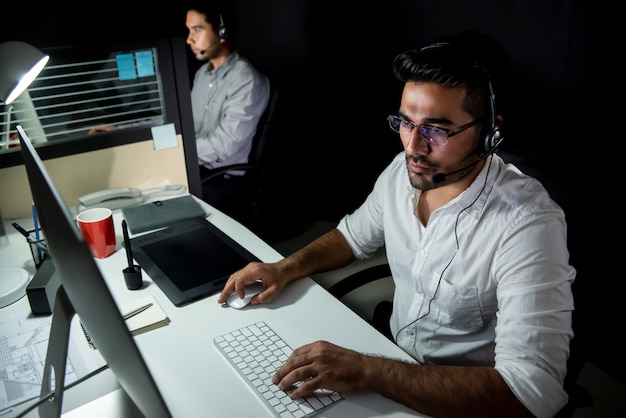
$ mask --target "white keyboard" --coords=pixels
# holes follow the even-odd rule
[[[325,390],[316,390],[311,396],[294,400],[289,397],[287,391],[281,390],[270,381],[275,372],[286,360],[293,350],[264,322],[258,322],[214,338],[214,344],[251,388],[257,393],[264,403],[276,417],[309,417],[343,399],[342,395],[336,392]]]

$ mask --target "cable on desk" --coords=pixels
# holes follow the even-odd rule
[[[51,392],[46,395],[39,398],[39,400],[31,405],[14,418],[22,418],[45,402],[46,402],[53,398],[56,392]],[[66,391],[79,384],[109,368],[106,364],[84,376],[65,386],[64,385],[63,391]]]

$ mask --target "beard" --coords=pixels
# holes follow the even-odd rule
[[[448,174],[442,173],[436,174],[440,176],[443,175],[443,179],[437,179],[440,181],[433,181],[436,175],[418,174],[412,171],[409,164],[410,161],[417,163],[429,169],[438,169],[438,165],[429,161],[425,157],[418,155],[406,155],[405,159],[410,183],[413,188],[423,191],[434,189],[457,182],[468,175],[480,161],[479,158],[468,164],[467,161],[471,159],[472,154],[459,163],[460,168],[449,170]]]
[[[405,158],[409,180],[412,187],[419,190],[430,190],[439,187],[444,183],[436,183],[432,181],[432,177],[425,174],[417,174],[412,171],[409,164],[410,161],[417,163],[425,167],[430,168],[436,168],[436,165],[427,160],[425,157],[418,155],[406,155]]]

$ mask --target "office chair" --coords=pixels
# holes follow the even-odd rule
[[[261,209],[263,201],[265,186],[265,179],[267,167],[267,150],[271,135],[278,100],[279,90],[273,79],[270,84],[270,95],[267,107],[261,116],[257,125],[257,130],[252,142],[252,146],[247,163],[234,164],[210,169],[200,166],[200,172],[201,184],[232,170],[244,171],[243,175],[246,186],[246,191],[250,193],[241,200],[245,202],[244,206],[237,209],[237,213],[227,213],[246,225],[253,222]]]
[[[367,267],[349,275],[330,286],[327,289],[332,295],[339,299],[368,322],[389,339],[393,341],[389,324],[389,320],[391,315],[393,291],[394,285],[389,265],[386,263],[382,263]],[[381,291],[379,287],[376,293],[368,292],[364,292],[359,296],[357,290],[376,282],[381,286],[385,286],[388,291]],[[370,307],[375,304],[373,311]],[[381,294],[385,296],[381,301]]]

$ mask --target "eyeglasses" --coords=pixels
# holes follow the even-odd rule
[[[405,139],[410,138],[412,131],[417,128],[419,133],[422,138],[428,140],[431,144],[442,145],[447,144],[449,138],[466,130],[480,122],[483,118],[479,118],[462,126],[458,129],[452,132],[450,132],[446,129],[424,124],[416,124],[403,117],[395,115],[388,115],[388,120],[390,128],[401,135],[401,137]]]

